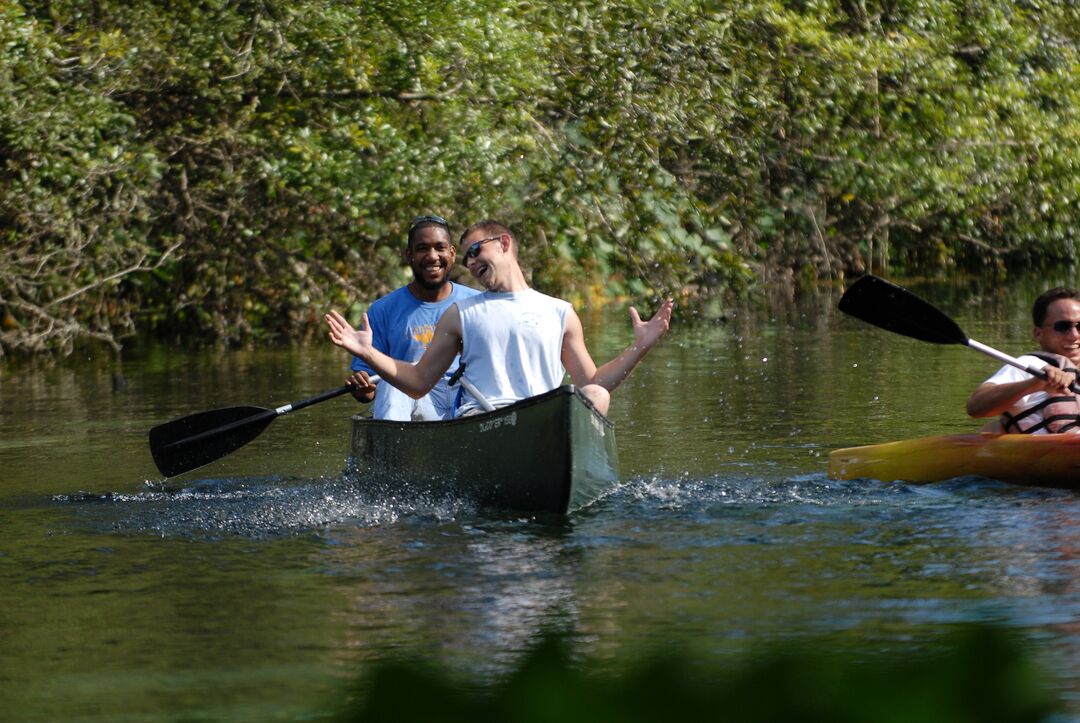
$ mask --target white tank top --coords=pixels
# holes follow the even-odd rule
[[[486,292],[457,302],[461,323],[462,345],[461,361],[466,365],[465,376],[496,408],[519,400],[549,391],[561,385],[566,372],[560,359],[566,317],[573,307],[567,302],[530,289],[522,292]],[[480,408],[480,404],[465,391],[458,409],[458,416]]]

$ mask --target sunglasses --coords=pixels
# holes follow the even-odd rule
[[[498,240],[501,236],[495,236],[478,240],[469,245],[464,252],[464,257],[466,261],[477,257],[483,244],[491,241]]]
[[[443,226],[445,228],[449,229],[448,222],[443,217],[436,215],[422,215],[413,219],[409,227],[409,234],[419,226],[426,223],[432,223]]]
[[[1054,332],[1061,334],[1067,333],[1069,331],[1074,328],[1078,331],[1080,331],[1080,321],[1060,320],[1050,325]]]

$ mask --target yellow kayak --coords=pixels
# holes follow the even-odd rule
[[[829,477],[842,480],[868,478],[886,481],[933,482],[971,475],[976,475],[1004,481],[1056,487],[1080,487],[1080,434],[1059,434],[1039,435],[974,433],[936,436],[835,450],[829,455]]]

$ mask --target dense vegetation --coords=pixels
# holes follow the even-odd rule
[[[491,723],[511,721],[534,723],[633,723],[723,721],[742,723],[893,723],[897,722],[942,723],[976,722],[1035,723],[1052,721],[1063,709],[1050,692],[1054,685],[1013,637],[998,628],[980,627],[956,631],[931,652],[913,650],[842,655],[795,643],[782,653],[775,651],[737,665],[719,666],[684,650],[645,658],[616,675],[600,675],[597,661],[575,661],[554,638],[542,642],[503,683],[467,687],[440,670],[421,663],[378,662],[359,685],[337,721],[443,721],[449,723]]]
[[[113,345],[137,329],[190,341],[230,344],[311,336],[326,307],[364,304],[405,279],[400,259],[404,225],[416,213],[441,212],[458,228],[482,217],[498,217],[520,229],[536,286],[569,296],[676,294],[688,302],[772,279],[833,278],[871,268],[915,271],[967,267],[1004,273],[1011,265],[1074,260],[1080,159],[1080,6],[1064,0],[748,0],[726,3],[698,0],[367,0],[353,4],[312,0],[17,0],[0,7],[0,352],[66,350],[87,337]]]

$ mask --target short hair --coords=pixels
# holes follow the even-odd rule
[[[460,236],[459,243],[463,243],[466,237],[476,231],[481,231],[487,236],[500,236],[504,234],[508,235],[512,240],[512,245],[516,245],[517,242],[512,231],[505,225],[497,221],[490,219],[486,219],[470,225]]]
[[[1044,292],[1038,296],[1033,305],[1032,314],[1034,325],[1038,327],[1042,326],[1046,318],[1048,312],[1048,308],[1053,302],[1064,299],[1070,299],[1080,301],[1080,290],[1069,287],[1055,287]]]
[[[446,232],[448,241],[451,237],[448,222],[443,217],[436,215],[423,215],[413,219],[409,226],[407,240],[407,247],[410,249],[414,241],[416,232],[424,228],[433,226],[442,228]]]

